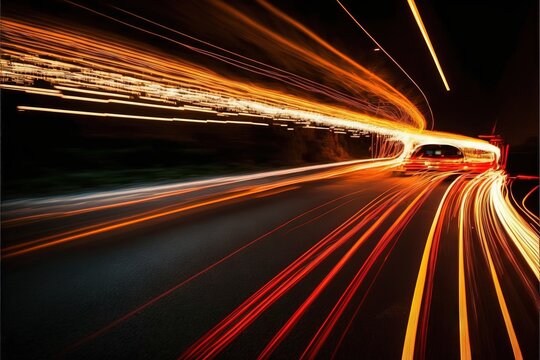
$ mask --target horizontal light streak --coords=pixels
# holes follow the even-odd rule
[[[72,87],[60,86],[55,86],[56,89],[73,92],[85,93],[89,94],[100,95],[116,97],[125,98],[130,98],[130,96],[123,94],[99,91],[94,90],[90,90]]]
[[[201,107],[189,105],[184,105],[184,109],[186,110],[200,112],[213,113],[217,113],[217,111],[213,110],[213,109]]]
[[[307,125],[309,126],[305,126],[304,128],[311,129],[329,130],[329,128],[327,127],[313,126]]]
[[[185,87],[180,83],[176,86],[159,83],[122,74],[122,69],[116,68],[110,79],[102,79],[103,76],[109,76],[106,70],[97,71],[83,66],[65,63],[65,67],[69,69],[78,67],[79,71],[63,73],[71,81],[80,78],[77,82],[82,86],[91,86],[99,88],[118,89],[136,94],[139,99],[151,101],[162,101],[166,103],[174,103],[173,98],[178,102],[187,104],[182,108],[217,114],[227,114],[231,116],[244,116],[266,118],[273,120],[281,120],[309,126],[332,127],[343,129],[343,131],[356,130],[369,133],[375,133],[390,136],[396,141],[402,141],[409,149],[413,144],[426,143],[447,143],[461,147],[477,148],[493,152],[498,156],[499,149],[483,141],[447,133],[424,132],[408,129],[402,125],[392,125],[392,121],[374,119],[368,115],[354,112],[347,112],[347,117],[337,117],[333,114],[329,116],[321,111],[331,110],[327,105],[315,104],[305,99],[287,99],[287,96],[280,94],[279,98],[275,98],[275,94],[265,96],[265,103],[258,100],[261,96],[257,94],[251,98],[235,98],[236,94],[213,92],[208,92]],[[29,74],[27,80],[31,81],[35,73],[39,74],[40,78],[45,78],[51,81],[62,81],[62,73],[55,69],[41,68],[37,65],[24,68],[29,65],[21,62],[18,77],[22,76],[26,79],[25,71]],[[38,64],[43,60],[39,57],[18,53],[12,50],[13,55]],[[221,111],[213,110],[209,107],[204,107],[188,104],[193,101],[199,104],[210,104]],[[11,62],[3,62],[2,71],[9,68]],[[294,107],[280,105],[279,101],[283,100]],[[345,115],[344,110],[339,110],[339,116]],[[108,92],[100,92],[100,95],[111,94]],[[71,90],[75,87],[61,87]],[[157,96],[146,96],[146,94],[154,94]],[[128,96],[124,94],[117,94],[123,97]],[[289,126],[288,131],[295,130]],[[223,84],[230,81],[222,80]],[[47,55],[54,56],[54,52]],[[91,60],[85,60],[86,64]],[[137,104],[130,105],[143,106]]]
[[[113,99],[110,99],[106,102],[113,103],[129,105],[145,107],[164,109],[171,110],[179,111],[183,111],[185,107],[176,106],[172,106],[153,104],[143,103],[134,101],[130,101]]]
[[[81,96],[65,95],[62,94],[60,97],[64,99],[71,100],[84,101],[102,103],[110,103],[110,100],[95,98],[83,97]]]
[[[16,108],[20,111],[32,111],[43,112],[58,113],[78,115],[87,116],[108,117],[116,118],[137,119],[143,120],[164,121],[191,122],[189,123],[208,123],[231,124],[262,126],[269,126],[269,124],[243,121],[234,121],[228,120],[224,121],[218,120],[203,120],[182,118],[170,117],[163,117],[147,116],[115,113],[95,112],[74,110],[66,109],[50,108],[27,106],[19,106]]]
[[[20,255],[58,245],[75,240],[111,231],[125,227],[206,206],[225,202],[230,200],[243,198],[286,187],[293,186],[303,183],[325,179],[355,171],[386,167],[395,164],[396,160],[391,160],[367,161],[356,161],[343,164],[351,164],[331,169],[336,165],[328,164],[302,168],[302,172],[308,169],[317,169],[322,171],[311,174],[305,174],[301,176],[276,181],[268,184],[239,187],[235,189],[227,190],[217,194],[214,198],[198,200],[187,204],[177,204],[154,211],[146,212],[120,219],[110,220],[57,234],[7,247],[2,250],[2,258],[6,258]],[[244,180],[270,176],[290,174],[301,171],[297,169],[289,169],[279,171],[240,177]]]
[[[164,99],[152,97],[144,96],[139,96],[140,99],[151,101],[167,103],[174,103],[174,101],[172,101]]]
[[[11,90],[25,91],[30,91],[47,94],[58,94],[61,92],[57,90],[56,90],[40,88],[37,88],[33,86],[24,86],[14,85],[4,84],[0,84],[0,88],[10,89]]]

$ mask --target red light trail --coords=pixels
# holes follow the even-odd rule
[[[345,195],[339,195],[302,211],[215,259],[203,259],[205,264],[163,289],[63,348],[63,356],[82,348],[182,291],[184,287],[275,236],[303,230],[348,206],[358,206],[328,232],[314,237],[309,247],[258,285],[232,309],[208,328],[188,348],[178,349],[179,359],[203,359],[216,358],[297,289],[305,286],[304,292],[275,327],[269,330],[257,358],[269,359],[297,333],[307,331],[307,339],[298,357],[309,360],[326,353],[338,356],[388,260],[405,240],[402,235],[420,213],[428,217],[429,232],[414,239],[421,247],[421,256],[413,263],[414,277],[408,298],[400,352],[403,360],[428,357],[435,299],[442,296],[436,282],[443,254],[451,246],[457,251],[450,273],[457,285],[452,295],[458,309],[454,313],[460,358],[471,359],[488,343],[482,336],[483,324],[479,317],[482,302],[495,304],[506,341],[515,358],[523,358],[522,319],[517,314],[513,290],[527,294],[521,300],[537,309],[540,302],[537,287],[540,278],[539,219],[526,203],[539,186],[535,186],[520,200],[512,192],[513,180],[497,165],[501,150],[485,141],[447,133],[427,131],[425,119],[413,103],[398,90],[297,21],[264,0],[256,2],[282,24],[307,38],[308,47],[222,1],[213,5],[248,37],[279,55],[282,51],[351,90],[351,95],[170,28],[126,10],[118,9],[131,20],[125,20],[84,8],[109,19],[251,73],[258,73],[300,89],[306,93],[288,93],[251,82],[229,78],[210,69],[155,51],[143,51],[133,42],[110,38],[98,32],[90,35],[57,25],[48,26],[9,19],[1,19],[3,36],[0,80],[3,91],[31,94],[52,105],[18,104],[18,111],[116,119],[130,119],[247,126],[282,126],[294,131],[294,125],[358,137],[369,133],[383,136],[376,158],[188,182],[8,204],[3,209],[2,227],[16,235],[2,244],[1,260],[16,263],[24,258],[52,253],[68,244],[77,247],[83,241],[101,243],[124,232],[213,209],[225,211],[234,204],[296,193],[300,188],[338,179],[353,179],[393,184],[377,195],[360,188]],[[431,161],[412,159],[413,152],[418,145],[441,144],[459,147],[467,160],[442,161],[435,167]],[[413,178],[383,178],[404,164],[419,165]],[[317,308],[322,317],[310,331],[302,328],[301,323]],[[134,18],[176,35],[167,36],[130,23]],[[184,37],[213,49],[208,50],[183,43]],[[322,309],[316,306],[328,297],[331,305]],[[324,94],[329,102],[320,101],[312,94]],[[110,110],[113,105],[122,105],[126,112]],[[343,286],[336,286],[337,280],[345,278]],[[503,276],[512,273],[512,284]],[[428,211],[434,201],[437,211]]]

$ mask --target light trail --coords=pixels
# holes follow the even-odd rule
[[[534,186],[523,198],[520,203],[514,196],[512,189],[515,182],[514,179],[511,179],[509,188],[508,193],[511,197],[512,202],[514,206],[521,210],[522,213],[530,220],[530,224],[538,229],[540,226],[540,220],[537,214],[536,214],[528,208],[526,204],[529,199],[534,193],[538,191],[539,185]]]
[[[361,267],[325,320],[304,351],[301,357],[303,359],[312,359],[316,357],[320,350],[346,309],[349,305],[353,297],[358,291],[368,273],[372,268],[377,260],[382,256],[384,252],[391,244],[391,240],[397,240],[399,234],[409,222],[429,193],[433,191],[436,185],[440,184],[440,182],[432,182],[432,186],[425,187],[410,203],[401,213],[394,223],[390,225],[375,247]],[[437,181],[443,181],[444,175]]]
[[[398,190],[378,197],[355,214],[320,241],[254,294],[214,328],[206,334],[180,357],[187,359],[201,359],[215,356],[221,351],[275,302],[339,248],[344,246],[357,234],[363,234],[354,243],[347,253],[319,285],[318,290],[314,291],[306,301],[282,328],[261,354],[260,358],[265,358],[275,347],[309,305],[327,285],[356,251],[398,206],[406,202],[412,195],[413,191]],[[424,179],[414,186],[414,192],[425,190],[426,186],[437,186],[428,179]]]
[[[194,123],[208,123],[231,124],[262,126],[268,126],[270,124],[245,121],[212,120],[206,120],[190,119],[184,118],[147,116],[130,114],[108,113],[95,112],[64,109],[49,108],[26,106],[19,106],[16,108],[20,111],[33,111],[42,112],[59,113],[86,116],[90,116],[114,118],[134,119],[160,121],[172,121]]]
[[[52,38],[63,40],[67,38],[81,49],[74,46],[66,49],[60,41],[50,42],[46,45],[30,43],[26,40],[16,39],[23,45],[6,43],[12,45],[16,50],[7,52],[22,62],[12,61],[3,63],[3,75],[17,81],[22,81],[26,71],[29,77],[23,81],[30,82],[37,78],[53,82],[67,78],[81,86],[93,85],[99,88],[119,89],[127,93],[170,99],[187,103],[211,104],[210,108],[219,108],[238,113],[253,115],[264,115],[272,118],[286,116],[297,120],[330,122],[334,125],[350,124],[354,126],[359,126],[358,120],[364,122],[368,129],[378,129],[377,124],[384,124],[392,126],[392,122],[367,115],[356,113],[330,106],[325,106],[277,92],[235,82],[205,71],[180,63],[150,55],[142,57],[130,50],[85,38],[77,37],[26,26],[22,26],[5,20],[4,33],[19,36],[19,32],[28,36]],[[129,59],[136,56],[145,60],[147,68],[158,68],[155,74],[167,79],[167,83],[159,83],[156,76],[150,76],[138,65],[133,65],[128,62],[122,63],[114,59],[122,57]],[[23,56],[20,50],[51,56],[60,57],[64,62],[59,60],[54,64],[61,69],[49,69],[50,63],[39,57]],[[235,98],[246,91],[251,95],[248,99]],[[96,57],[95,52],[100,49],[105,52],[100,58]],[[88,45],[95,49],[91,54],[86,54]],[[192,89],[196,83],[198,88],[207,87],[206,91]],[[65,62],[66,55],[72,56],[71,62]],[[176,70],[169,73],[163,72],[163,68]],[[103,64],[104,60],[109,59],[116,52],[117,56]],[[76,60],[84,57],[76,51],[83,51],[85,60]],[[29,60],[36,63],[26,68]],[[297,105],[300,110],[294,110]]]
[[[501,152],[487,142],[458,135],[425,130],[425,120],[414,104],[390,85],[344,54],[306,27],[263,0],[259,4],[278,20],[316,44],[316,50],[297,42],[222,1],[215,4],[238,28],[247,29],[241,36],[266,39],[259,45],[288,50],[295,58],[351,88],[351,95],[192,37],[196,41],[221,53],[190,46],[175,38],[151,31],[101,13],[109,19],[230,65],[299,87],[311,94],[322,94],[335,101],[326,103],[305,95],[286,93],[249,82],[230,79],[211,70],[152,51],[142,51],[129,41],[114,41],[100,34],[81,34],[77,31],[2,19],[3,36],[0,86],[3,90],[27,93],[55,101],[54,106],[19,105],[18,110],[108,118],[267,126],[276,124],[291,131],[300,126],[356,137],[369,133],[377,135],[374,152],[380,159],[322,165],[190,182],[20,203],[5,214],[2,224],[14,228],[55,220],[69,224],[48,228],[46,233],[3,245],[2,259],[11,259],[82,239],[114,234],[119,230],[187,214],[191,211],[295,191],[305,184],[353,173],[367,178],[396,167],[412,148],[419,144],[444,143],[475,151],[490,151],[490,157],[478,159],[478,170],[493,167]],[[446,177],[457,175],[449,172],[427,173],[417,175],[406,187],[399,182],[355,211],[251,294],[182,353],[181,358],[204,359],[218,356],[264,314],[309,276],[322,269],[321,264],[335,260],[299,305],[276,331],[259,355],[261,359],[269,358],[291,334],[315,303],[328,293],[328,287],[351,266],[353,275],[309,338],[301,357],[312,358],[321,353],[355,296],[365,291],[335,349],[336,353],[385,262],[410,220]],[[490,170],[479,174],[460,174],[447,188],[439,203],[423,248],[408,315],[402,351],[402,359],[426,356],[431,306],[436,291],[435,273],[443,232],[458,218],[456,279],[458,284],[456,298],[461,358],[471,358],[475,344],[469,333],[477,330],[467,306],[476,306],[478,287],[469,270],[484,265],[487,269],[509,343],[516,358],[522,356],[517,323],[502,275],[506,265],[517,274],[516,284],[538,303],[537,285],[540,260],[538,230],[523,219],[513,205],[516,201],[509,195],[507,174]],[[292,232],[314,223],[355,199],[360,191],[324,203],[298,215],[211,263],[76,342],[65,351],[72,351],[117,327],[181,288],[187,283],[216,268],[254,244],[276,233]],[[123,105],[132,110],[147,110],[148,114],[123,113],[107,110],[110,105]],[[183,37],[190,36],[123,10],[126,14]],[[168,114],[180,111],[186,116],[153,116],[157,109]],[[473,246],[481,246],[480,263],[473,256]],[[207,119],[189,118],[190,112],[202,113]],[[359,263],[354,262],[361,249],[367,252]],[[382,103],[382,109],[370,102],[374,97]],[[398,149],[394,142],[402,142],[404,150]],[[534,189],[522,201],[526,214],[525,202]],[[370,274],[367,290],[362,290]],[[116,208],[113,215],[106,212]]]
[[[358,265],[357,271],[326,316],[304,350],[304,358],[316,356],[327,343],[346,309],[350,308],[354,296],[362,293],[362,299],[355,311],[356,315],[364,300],[370,296],[369,290],[384,263],[382,259],[386,258],[396,243],[401,232],[428,196],[449,173],[434,173],[416,177],[409,187],[400,189],[396,186],[372,201],[314,245],[219,323],[183,354],[181,358],[203,358],[217,356],[259,318],[332,255],[341,249],[347,251],[315,288],[268,344],[259,357],[265,358],[273,353],[295,328],[295,326],[345,266],[353,266],[350,260],[360,247],[364,247],[376,231],[384,230],[384,234]],[[501,190],[499,181],[506,179],[501,171],[475,175],[465,174],[458,177],[448,188],[439,203],[425,246],[409,316],[402,358],[422,357],[425,351],[432,288],[439,241],[455,213],[452,209],[459,208],[459,260],[456,275],[459,279],[458,297],[460,306],[459,321],[462,331],[472,326],[469,322],[471,315],[466,311],[468,304],[479,300],[467,296],[467,288],[476,284],[467,270],[471,255],[469,247],[477,235],[483,247],[503,246],[504,254],[510,255],[511,250],[504,248],[504,239],[520,242],[507,232],[495,208],[498,197],[492,194],[495,189]],[[302,175],[296,179],[283,179],[270,185],[245,186],[225,179],[220,180],[234,186],[230,193],[217,194],[216,203],[228,201],[227,196],[245,198],[247,194],[256,196],[271,196],[284,191],[294,191],[302,181],[311,181],[363,169],[363,177],[376,174],[368,167],[380,165],[378,161],[329,171]],[[246,248],[242,246],[220,260],[139,306],[66,349],[66,354],[107,333],[181,288],[187,283],[220,265]],[[484,254],[512,348],[517,357],[521,352],[510,305],[506,301],[507,291],[500,282],[499,261],[489,248]],[[343,197],[326,204],[335,204],[321,212],[295,225],[292,220],[305,216],[300,214],[275,230],[290,232],[315,222],[351,200]],[[167,212],[186,211],[180,207],[167,208],[161,205],[158,212],[149,215],[139,214],[132,221],[147,221],[144,216],[167,216]],[[57,245],[53,243],[32,243],[12,250],[17,257],[17,250],[30,252]],[[462,338],[462,357],[466,358],[474,352],[468,336]],[[523,285],[531,287],[531,297],[537,297],[534,283],[527,279],[527,272],[519,272]],[[125,199],[138,191],[131,190],[110,194]],[[90,198],[73,198],[72,204],[93,204]],[[360,290],[370,273],[375,274],[369,281],[366,294]],[[520,258],[510,258],[516,269],[521,269]],[[199,199],[194,206],[207,206],[204,199]],[[100,224],[96,231],[109,231],[105,224]],[[168,196],[167,192],[159,195],[150,191],[148,201],[153,196]],[[103,195],[95,194],[94,199],[107,199]],[[261,174],[252,174],[249,178],[256,179]],[[172,187],[157,187],[163,191]],[[291,174],[299,171],[291,168]],[[515,254],[523,256],[516,249]],[[471,227],[471,219],[476,223]]]
[[[397,165],[397,159],[390,160],[365,161],[352,165],[324,171],[319,173],[303,175],[297,178],[283,180],[261,185],[241,186],[219,192],[213,196],[202,196],[201,198],[179,204],[175,202],[171,205],[161,207],[154,211],[148,211],[129,216],[97,223],[32,240],[27,241],[2,248],[2,258],[9,258],[52,247],[83,238],[93,236],[134,225],[174,215],[207,206],[219,204],[260,194],[270,191],[308,182],[317,181],[360,170],[375,169],[385,169]],[[84,213],[103,209],[103,207],[85,209],[77,213]],[[150,197],[141,201],[155,200],[157,197]],[[121,205],[130,205],[134,202],[127,202]],[[286,169],[283,173],[287,173]],[[193,191],[201,189],[193,189]]]
[[[316,288],[289,319],[272,339],[258,357],[260,359],[268,359],[272,353],[283,340],[286,335],[290,332],[306,311],[322,292],[341,270],[344,266],[364,243],[396,209],[401,202],[397,202],[389,206],[386,206],[386,211],[379,215],[375,221],[362,235],[332,269],[324,279],[319,284]],[[410,211],[416,204],[429,190],[433,190],[438,184],[438,182],[431,182],[429,187],[425,187],[412,201],[408,210]],[[380,243],[383,247],[385,243],[384,239],[390,239],[390,235],[395,235],[391,226],[384,236]],[[358,279],[362,279],[362,275],[365,270],[362,267],[357,275]],[[370,257],[363,263],[370,267]],[[379,250],[376,246],[374,257],[379,255]],[[321,342],[314,350],[321,346],[324,339],[322,337]],[[406,217],[408,211],[401,214]],[[309,356],[305,352],[303,356]]]
[[[204,358],[217,356],[275,304],[337,252],[342,253],[333,265],[307,294],[305,299],[281,327],[260,354],[260,358],[267,358],[295,331],[296,325],[341,273],[345,266],[356,268],[345,289],[336,295],[336,300],[308,340],[302,356],[311,359],[319,354],[345,317],[345,311],[351,307],[353,298],[360,295],[361,299],[340,338],[341,343],[366,298],[372,296],[370,290],[402,232],[433,190],[440,186],[442,180],[454,174],[445,172],[419,175],[405,188],[396,185],[371,201],[303,253],[278,274],[255,292],[182,354],[181,358]],[[538,300],[535,284],[523,269],[522,253],[506,248],[505,241],[519,241],[506,232],[504,223],[495,209],[498,197],[494,193],[506,179],[502,171],[493,171],[480,174],[462,174],[448,186],[440,201],[425,244],[409,315],[402,357],[408,359],[425,356],[428,323],[439,243],[449,225],[458,216],[458,233],[456,237],[459,254],[455,275],[459,280],[456,297],[459,301],[459,311],[456,315],[461,329],[462,358],[469,358],[474,352],[474,345],[469,338],[467,329],[476,327],[466,308],[480,301],[474,296],[468,296],[478,285],[467,268],[471,266],[482,266],[482,262],[472,262],[470,245],[477,239],[484,252],[489,274],[514,354],[519,357],[521,348],[511,305],[507,301],[508,291],[500,279],[501,273],[500,256],[507,256],[522,278],[519,283],[530,289],[531,297]],[[313,224],[350,202],[366,188],[356,192],[328,201],[290,219],[261,236],[235,249],[225,256],[188,276],[176,285],[160,293],[68,347],[63,353],[69,353],[118,327],[209,271],[216,268],[254,244],[279,231],[283,235]],[[362,177],[376,176],[380,161],[364,164],[354,164],[337,169],[318,169],[316,174],[302,174],[292,179],[282,179],[269,184],[249,185],[224,178],[219,181],[232,185],[231,189],[217,192],[216,197],[197,200],[194,206],[206,206],[205,201],[226,202],[228,196],[242,198],[274,195],[287,191],[295,191],[300,183],[353,172],[362,169]],[[169,196],[168,192],[191,190],[190,186],[180,190],[170,186],[157,187],[163,193],[149,192],[147,197],[128,200],[137,190],[114,192],[110,194],[128,202],[150,199],[154,196]],[[137,214],[133,221],[145,221],[144,216],[166,216],[167,212],[184,211],[180,205],[169,209],[161,204],[153,215]],[[351,260],[360,248],[365,248],[378,230],[384,232],[370,247],[364,259],[357,263]],[[71,205],[92,205],[95,200],[108,198],[103,194],[96,194],[89,197],[75,197],[70,201]],[[30,252],[57,245],[38,242],[14,249]],[[262,174],[252,174],[249,179],[261,179]],[[109,231],[103,223],[96,231]],[[495,247],[501,248],[503,252],[492,252]],[[297,169],[290,169],[291,174],[299,173]],[[217,185],[207,181],[204,186]],[[58,206],[67,206],[59,200]],[[277,176],[281,171],[271,172]]]
[[[378,159],[374,160],[356,160],[325,164],[305,166],[287,169],[261,172],[250,174],[220,177],[204,180],[200,180],[153,186],[141,186],[133,188],[80,195],[50,197],[45,199],[36,199],[12,201],[3,203],[3,215],[2,224],[21,223],[38,219],[62,217],[112,208],[127,206],[202,190],[233,185],[239,187],[250,181],[272,181],[277,177],[296,175],[307,175],[311,172],[327,170],[353,165],[359,166],[335,171],[336,175],[372,167],[390,167],[398,165],[397,159]]]
[[[348,129],[387,136],[396,141],[400,141],[411,147],[413,143],[441,142],[493,152],[499,157],[499,149],[484,141],[452,134],[422,131],[426,123],[416,108],[402,95],[386,83],[336,49],[305,27],[268,4],[260,2],[271,10],[278,18],[309,37],[345,65],[337,68],[333,61],[302,47],[249,18],[244,14],[221,3],[217,6],[245,25],[273,39],[309,60],[310,66],[324,68],[326,72],[346,77],[353,87],[394,104],[383,111],[377,106],[377,112],[386,117],[371,116],[372,107],[370,103],[357,104],[351,109],[358,108],[362,111],[350,110],[246,83],[231,80],[202,68],[167,58],[160,54],[136,52],[129,44],[113,44],[106,40],[95,36],[75,35],[73,31],[58,30],[2,19],[4,58],[0,60],[2,83],[13,82],[26,85],[21,88],[16,85],[4,84],[3,88],[13,91],[36,91],[70,100],[117,104],[123,104],[117,99],[104,99],[100,96],[119,97],[126,99],[124,104],[141,107],[156,108],[156,104],[149,104],[142,101],[164,101],[170,103],[171,108],[161,107],[165,110],[185,110],[256,117],[263,121],[245,122],[252,125],[280,119],[286,119],[309,126]],[[45,81],[67,94],[52,92],[48,89],[31,87],[36,80]],[[141,116],[140,119],[171,121],[176,117]],[[65,109],[67,115],[88,115],[85,110]],[[62,112],[60,108],[41,106],[40,111]],[[96,97],[75,97],[69,92],[84,93]],[[136,119],[136,115],[127,113],[113,116]],[[205,123],[215,123],[220,120],[208,119]],[[33,107],[26,105],[21,105],[21,109]],[[104,110],[102,114],[114,114]],[[189,121],[183,116],[180,121]]]
[[[459,221],[458,225],[459,229],[458,246],[458,283],[459,313],[459,328],[460,350],[460,358],[468,360],[472,358],[470,339],[467,300],[467,294],[465,260],[464,250],[465,234],[469,232],[470,227],[465,225],[465,206],[468,205],[467,200],[469,199],[472,188],[471,184],[468,184],[462,195],[459,211]]]
[[[61,86],[55,86],[56,89],[61,90],[72,92],[84,93],[87,94],[99,95],[116,97],[125,98],[129,98],[130,96],[128,95],[109,92],[90,90],[71,87]]]
[[[63,350],[60,355],[64,355],[105,334],[109,331],[123,323],[147,308],[155,304],[164,298],[170,295],[192,281],[239,254],[251,246],[269,237],[275,233],[282,231],[288,227],[318,210],[328,207],[346,198],[353,197],[359,193],[363,192],[363,189],[358,191],[336,198],[312,208],[290,219],[271,230],[233,251],[224,257],[170,288],[141,305],[91,334],[79,340]],[[322,214],[316,216],[297,225],[288,231],[289,232],[296,230],[314,221],[318,218],[334,211],[345,204],[349,203],[352,200],[346,200],[344,203],[331,207]]]
[[[538,215],[534,214],[527,206],[526,203],[530,196],[539,190],[539,185],[536,185],[535,187],[530,190],[522,200],[521,205],[524,210],[537,225],[540,224],[539,222]]]
[[[416,21],[428,48],[438,71],[442,80],[446,90],[450,92],[450,88],[447,81],[435,51],[421,17],[417,7],[414,0],[407,0]]]
[[[458,286],[460,358],[471,359],[473,354],[470,333],[470,315],[468,309],[470,302],[476,300],[470,298],[469,292],[478,293],[476,286],[478,280],[471,277],[472,271],[471,266],[480,266],[472,258],[470,248],[477,238],[480,242],[507,332],[510,345],[516,358],[522,358],[521,350],[501,283],[499,279],[502,269],[497,269],[495,264],[500,264],[501,260],[495,261],[489,248],[498,244],[504,249],[504,254],[513,265],[521,279],[520,283],[527,288],[532,299],[538,304],[538,293],[529,276],[521,270],[523,261],[530,266],[530,270],[537,279],[538,260],[534,249],[539,249],[538,234],[530,236],[533,231],[523,219],[516,216],[508,198],[503,196],[506,175],[499,171],[487,172],[476,175],[471,180],[471,175],[464,175],[454,181],[439,204],[424,251],[411,307],[402,355],[402,359],[411,359],[424,356],[424,349],[416,349],[415,344],[419,343],[424,347],[426,332],[418,325],[421,319],[425,324],[429,313],[429,304],[431,296],[425,297],[427,279],[433,274],[434,268],[428,267],[428,259],[435,250],[434,241],[440,238],[443,225],[454,211],[449,210],[457,207],[458,227]],[[513,250],[508,247],[502,239],[509,239],[517,248],[522,256],[521,260],[513,255]],[[511,229],[519,229],[524,233],[516,234]],[[423,335],[417,338],[420,329]],[[422,309],[428,309],[422,313]]]
[[[478,213],[473,216],[476,227],[481,230],[476,233],[481,240],[483,249],[487,260],[492,281],[496,292],[497,298],[501,312],[502,313],[508,336],[512,347],[514,358],[519,359],[523,358],[520,347],[506,302],[494,263],[488,243],[488,236],[492,233],[488,230],[484,228],[489,225],[483,223],[483,218],[478,214],[480,207],[479,205],[473,206],[469,203],[467,208],[472,208]],[[481,204],[490,203],[488,197],[492,195],[491,190],[493,183],[491,182],[497,178],[495,178],[483,183],[478,190],[478,200],[482,200]],[[460,235],[464,232],[463,227],[460,225]],[[465,211],[465,205],[460,211]],[[467,199],[464,199],[464,204]]]
[[[191,50],[257,74],[263,74],[270,77],[312,92],[324,94],[354,106],[358,104],[358,100],[348,95],[300,76],[246,57],[222,48],[154,22],[127,11],[120,9],[119,10],[160,27],[210,46],[262,66],[262,68],[188,45],[184,43],[145,29],[73,2],[65,1],[81,8],[142,32],[168,40],[177,45],[184,46]],[[309,65],[317,67],[323,66],[324,70],[329,71],[325,67],[330,66],[332,71],[336,69],[332,61],[325,60],[313,51],[307,51],[303,46],[290,41],[253,20],[247,15],[220,2],[212,2],[213,6],[220,8],[243,22],[249,24],[251,28],[248,32],[236,29],[238,33],[245,34],[256,32],[263,32],[266,37],[270,36],[303,56]],[[372,83],[376,81],[385,89],[388,85],[366,69],[355,63],[355,67],[367,76],[370,81],[366,81],[355,73],[349,73],[349,77],[353,76],[353,90],[361,84],[361,87],[378,88]],[[403,109],[416,113],[419,117],[411,117],[414,123],[423,124],[423,118],[405,97],[397,93],[400,100],[405,107]],[[396,90],[390,87],[390,93],[382,92],[381,97],[395,97]],[[371,104],[365,104],[359,103],[360,108],[372,107]],[[270,48],[275,46],[275,42],[268,42]],[[291,75],[295,78],[294,83],[289,80]],[[395,106],[396,102],[391,102],[389,106]],[[397,115],[402,119],[401,110]],[[338,78],[339,82],[343,82],[344,78]],[[259,45],[260,39],[253,43]],[[366,97],[358,93],[357,97]],[[317,61],[310,61],[314,57]],[[334,74],[331,70],[328,75]],[[395,118],[395,114],[389,117]],[[267,72],[266,68],[272,69]],[[338,51],[334,49],[334,54]],[[380,112],[379,107],[376,112]]]
[[[339,0],[336,0],[339,5],[363,32],[376,44],[377,48],[374,49],[374,51],[381,51],[398,67],[415,86],[419,91],[423,97],[430,113],[431,121],[431,130],[433,130],[435,124],[434,115],[428,99],[424,92],[414,79],[410,76],[402,66],[394,59],[366,29],[360,23],[350,12]]]
[[[506,177],[500,174],[495,177],[490,188],[489,187],[490,195],[489,199],[492,211],[494,211],[497,218],[501,223],[507,235],[511,238],[513,242],[519,250],[537,279],[540,279],[540,257],[539,234],[532,229],[523,219],[512,206],[507,194],[507,190],[505,186]]]
[[[434,217],[423,253],[416,283],[413,297],[406,329],[406,333],[402,353],[402,360],[414,359],[416,338],[418,330],[418,326],[420,315],[428,268],[428,265],[432,250],[432,246],[435,238],[440,236],[440,229],[439,224],[444,210],[447,205],[446,200],[451,192],[453,187],[457,184],[460,179],[458,178],[448,187],[440,202]]]

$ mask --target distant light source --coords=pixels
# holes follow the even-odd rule
[[[376,52],[380,51],[380,48],[374,48],[373,51],[377,51]]]
[[[408,0],[409,5],[422,34],[431,54],[445,87],[447,91],[450,91],[450,88],[444,74],[441,66],[438,59],[433,46],[430,40],[429,36],[421,18],[420,14],[414,0]]]

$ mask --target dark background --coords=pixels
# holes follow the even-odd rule
[[[370,157],[371,138],[356,139],[322,130],[296,128],[293,132],[277,126],[261,127],[257,126],[212,124],[208,125],[139,120],[114,120],[91,117],[75,117],[67,115],[25,112],[18,112],[13,104],[22,103],[40,106],[40,102],[50,100],[11,92],[2,92],[2,195],[4,199],[13,197],[43,195],[150,182],[165,182],[174,180],[276,169],[286,167]]]

